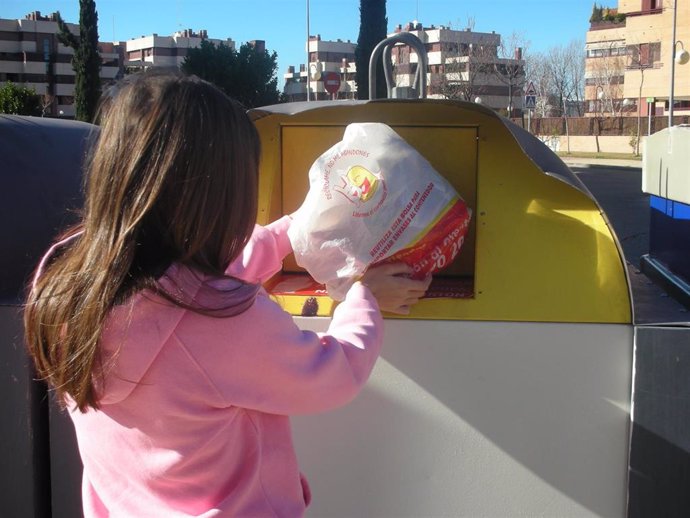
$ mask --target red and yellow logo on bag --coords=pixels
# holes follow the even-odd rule
[[[377,176],[361,165],[355,165],[350,167],[346,174],[341,177],[342,185],[336,187],[334,190],[345,196],[351,203],[365,203],[373,197],[377,190],[381,181]]]

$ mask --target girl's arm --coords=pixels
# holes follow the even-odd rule
[[[250,283],[263,283],[269,279],[282,268],[282,259],[293,251],[287,235],[287,231],[292,221],[289,216],[285,216],[264,227],[256,225],[252,235],[243,251],[229,266],[226,270],[226,274],[243,280]]]
[[[289,315],[265,295],[259,296],[253,307],[235,318],[215,319],[189,312],[178,327],[175,334],[206,378],[215,397],[211,404],[221,407],[235,406],[281,415],[314,413],[338,407],[353,399],[367,380],[379,355],[383,338],[383,322],[377,303],[369,288],[357,281],[349,291],[345,299],[336,309],[328,331],[323,334],[300,330]]]
[[[236,317],[215,319],[189,312],[178,326],[176,336],[208,381],[216,397],[214,404],[220,407],[236,406],[277,414],[313,413],[341,406],[354,398],[368,378],[379,355],[383,339],[383,321],[379,308],[403,314],[424,294],[431,279],[415,280],[400,276],[411,273],[411,268],[402,264],[387,264],[370,269],[361,280],[353,285],[335,311],[327,332],[323,334],[300,330],[291,317],[265,294],[260,294],[251,308]]]

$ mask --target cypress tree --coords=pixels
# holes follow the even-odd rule
[[[80,0],[79,38],[72,34],[58,12],[57,19],[59,30],[57,37],[62,44],[74,49],[74,55],[72,61],[72,65],[75,72],[75,116],[77,120],[93,122],[101,92],[100,77],[101,60],[98,49],[98,17],[94,0]]]
[[[594,23],[603,21],[603,8],[595,3],[594,3],[591,16],[590,19],[590,23]]]
[[[368,74],[370,56],[375,46],[387,36],[386,0],[360,0],[360,29],[355,53],[357,93],[359,99],[369,99]],[[385,98],[387,94],[385,79],[381,60],[377,65],[377,98]]]

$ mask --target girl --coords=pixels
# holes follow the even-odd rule
[[[380,352],[383,322],[378,308],[402,314],[425,293],[429,282],[407,279],[408,267],[399,264],[373,268],[353,286],[335,312],[327,334],[301,331],[259,286],[280,269],[282,259],[291,252],[286,233],[291,221],[287,216],[264,228],[255,225],[259,147],[257,132],[241,107],[205,81],[175,74],[146,73],[125,82],[108,102],[98,140],[87,167],[85,208],[82,222],[49,250],[37,271],[25,311],[26,340],[40,375],[49,382],[73,419],[84,469],[82,491],[85,516],[151,517],[214,516],[302,516],[310,498],[307,484],[299,472],[292,442],[288,415],[328,410],[350,401],[365,383]]]

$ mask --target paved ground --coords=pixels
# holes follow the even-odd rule
[[[582,167],[626,167],[640,169],[642,168],[642,160],[614,159],[585,158],[579,157],[571,157],[561,156],[560,158],[571,167],[581,166]]]
[[[641,162],[632,160],[579,158],[567,157],[564,161],[587,187],[598,202],[612,226],[621,245],[628,266],[635,309],[635,323],[646,324],[666,322],[688,322],[690,315],[687,309],[666,293],[662,287],[640,272],[640,257],[649,252],[649,225],[650,217],[649,196],[641,191]]]
[[[649,227],[650,217],[649,196],[641,191],[642,174],[640,167],[627,167],[619,165],[585,164],[570,163],[569,167],[587,187],[599,203],[612,225],[624,252],[627,262],[639,267],[641,256],[649,252]]]

